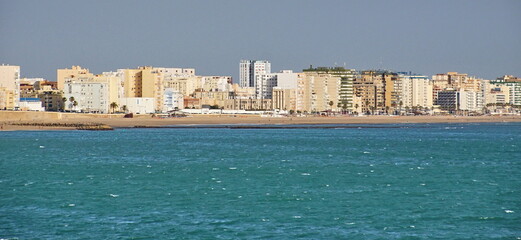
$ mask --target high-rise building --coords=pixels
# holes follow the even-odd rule
[[[256,76],[262,74],[266,74],[271,73],[271,63],[265,60],[241,60],[240,63],[240,86],[243,87],[255,87],[255,84]]]
[[[321,71],[305,71],[298,80],[296,99],[296,110],[304,112],[340,111],[341,108],[339,104],[339,97],[341,77]]]
[[[329,68],[327,67],[323,67],[313,68],[311,65],[309,69],[304,69],[304,73],[313,72],[327,74],[341,78],[338,84],[338,101],[335,106],[345,111],[353,111],[354,104],[353,103],[354,90],[353,87],[354,80],[358,73],[353,69],[347,69],[343,67],[333,67]]]
[[[401,92],[400,96],[398,100],[398,105],[402,110],[402,107],[417,107],[430,108],[433,106],[432,83],[426,76],[408,73],[400,72],[398,74],[398,78],[401,84]]]
[[[399,104],[399,99],[400,93],[394,89],[398,84],[395,82],[399,81],[397,74],[389,71],[373,70],[369,70],[365,71],[362,71],[361,76],[355,79],[354,86],[356,96],[359,97],[362,104],[362,112],[383,113],[387,113],[395,111]]]

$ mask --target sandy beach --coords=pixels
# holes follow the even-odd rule
[[[149,115],[139,115],[133,118],[125,118],[120,114],[84,114],[62,113],[17,112],[0,112],[0,130],[6,131],[23,130],[70,130],[76,128],[65,126],[40,126],[45,124],[54,123],[66,125],[75,124],[101,124],[116,128],[150,127],[154,127],[182,125],[212,125],[253,124],[258,125],[281,124],[301,125],[302,124],[378,124],[401,123],[469,123],[492,122],[521,122],[521,116],[361,116],[357,117],[349,116],[333,116],[281,117],[268,117],[244,115],[194,115],[186,117],[166,118],[154,118]],[[34,124],[33,126],[19,125],[20,123],[25,124]]]

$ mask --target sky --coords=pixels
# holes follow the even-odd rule
[[[396,71],[409,71],[429,76],[434,74],[455,71],[486,79],[494,79],[505,74],[521,76],[521,1],[515,0],[438,0],[434,1],[412,0],[370,0],[366,1],[330,0],[272,0],[254,1],[232,0],[155,0],[151,1],[95,0],[84,1],[68,0],[0,0],[0,64],[21,65],[21,77],[42,77],[52,81],[56,81],[56,69],[80,65],[95,74],[125,68],[134,68],[141,66],[195,68],[198,75],[219,75],[232,76],[237,83],[240,59],[267,60],[271,62],[273,72],[285,69],[299,71],[310,66],[344,66],[357,69],[386,69]]]

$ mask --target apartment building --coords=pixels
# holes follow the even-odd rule
[[[18,107],[20,96],[20,66],[6,65],[0,65],[0,109],[14,109]]]
[[[240,79],[240,87],[255,87],[256,76],[262,74],[266,74],[271,73],[271,62],[264,60],[241,60],[240,63],[239,75]]]

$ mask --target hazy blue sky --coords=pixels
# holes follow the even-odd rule
[[[240,59],[265,59],[271,62],[273,71],[288,69],[299,71],[309,66],[332,66],[337,65],[360,69],[380,68],[401,71],[411,71],[427,75],[451,71],[463,72],[489,79],[506,74],[521,76],[521,1],[440,0],[382,1],[306,1],[302,0],[246,1],[189,0],[185,1],[86,1],[54,0],[50,1],[0,0],[0,63],[21,65],[22,77],[41,77],[55,81],[56,69],[79,65],[88,68],[94,73],[147,65],[159,67],[194,67],[199,75],[231,75],[237,80]]]

